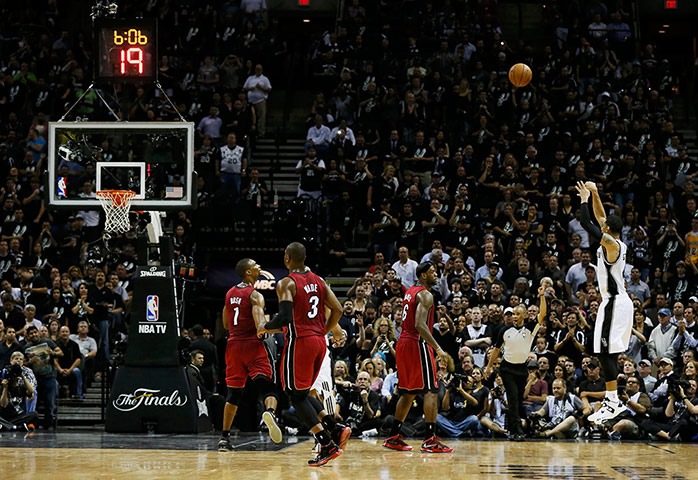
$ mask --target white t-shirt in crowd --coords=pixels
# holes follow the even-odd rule
[[[271,89],[272,87],[268,78],[262,74],[261,76],[252,75],[248,77],[243,86],[244,89],[251,88],[247,93],[248,101],[254,105],[266,100],[268,97],[268,93],[257,88],[253,88],[258,85],[266,89]]]

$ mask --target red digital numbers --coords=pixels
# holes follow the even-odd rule
[[[309,6],[309,0],[298,0],[298,5],[301,6]]]
[[[665,9],[676,9],[677,7],[677,0],[665,0]]]
[[[132,47],[125,50],[120,50],[120,73],[123,75],[130,73],[130,67],[134,67],[137,68],[138,74],[143,74],[144,70],[144,64],[143,60],[144,56],[142,48]]]

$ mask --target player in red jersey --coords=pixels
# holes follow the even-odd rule
[[[317,457],[307,463],[312,466],[321,466],[340,455],[351,433],[351,429],[336,422],[332,415],[328,415],[320,402],[308,394],[319,374],[326,350],[325,335],[331,332],[334,339],[341,339],[342,331],[337,322],[342,314],[342,307],[333,292],[323,279],[313,273],[305,266],[306,250],[302,244],[295,242],[286,247],[284,261],[290,275],[277,283],[277,293],[279,300],[279,313],[264,326],[267,332],[276,331],[284,326],[288,326],[281,367],[282,385],[287,392],[299,418],[306,427],[313,433],[321,447]],[[326,307],[330,313],[326,315]]]
[[[438,409],[438,387],[434,354],[435,350],[443,365],[447,363],[446,354],[437,343],[430,332],[434,322],[434,314],[433,295],[429,292],[436,283],[436,268],[429,262],[424,262],[417,267],[416,272],[418,283],[407,291],[403,301],[402,332],[396,345],[396,363],[400,396],[398,400],[390,435],[382,445],[387,448],[403,451],[409,451],[413,448],[404,442],[400,429],[416,396],[424,393],[424,412],[426,424],[426,436],[419,451],[430,453],[451,453],[453,449],[441,443],[435,432],[436,420]]]
[[[226,349],[226,374],[227,394],[224,414],[222,435],[218,443],[218,451],[232,451],[233,447],[230,441],[230,429],[236,413],[243,389],[248,378],[255,382],[258,391],[263,394],[266,410],[261,416],[268,428],[271,439],[276,443],[281,443],[282,433],[276,422],[275,413],[278,401],[275,389],[275,371],[273,357],[266,344],[258,338],[258,333],[264,331],[265,317],[265,298],[253,287],[260,274],[261,268],[253,259],[245,258],[237,263],[236,270],[242,279],[240,283],[230,289],[226,296],[223,312],[224,328],[229,331]]]

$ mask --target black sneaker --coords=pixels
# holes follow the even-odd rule
[[[218,442],[218,451],[221,452],[234,451],[234,448],[228,437],[221,437]]]
[[[308,466],[320,466],[324,465],[333,459],[337,457],[342,453],[342,449],[337,446],[332,440],[328,445],[322,446],[316,458],[308,461]]]
[[[335,444],[339,446],[343,450],[345,450],[347,442],[350,437],[352,432],[351,428],[338,422],[336,427],[331,433],[331,437]]]

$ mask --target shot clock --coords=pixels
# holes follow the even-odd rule
[[[98,62],[96,76],[96,81],[127,82],[147,82],[156,80],[158,68],[157,49],[157,25],[155,19],[124,19],[102,18],[95,21],[97,41]]]

